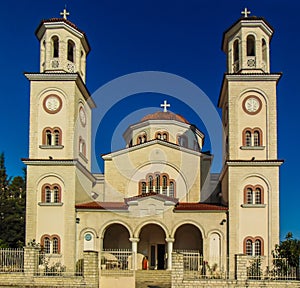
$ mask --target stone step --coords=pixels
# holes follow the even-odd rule
[[[171,271],[163,270],[138,270],[135,275],[136,277],[136,288],[171,288]]]

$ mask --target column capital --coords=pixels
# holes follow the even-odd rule
[[[132,242],[139,242],[140,240],[140,238],[137,238],[133,237],[128,239]]]
[[[175,242],[175,238],[174,238],[169,237],[164,240],[167,242],[173,242],[171,243]]]

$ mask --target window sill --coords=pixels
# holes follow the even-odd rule
[[[58,203],[51,203],[43,202],[39,202],[38,205],[41,206],[63,206],[63,203],[62,202]]]
[[[62,145],[39,145],[39,148],[44,149],[62,149],[65,147]]]
[[[240,146],[240,149],[243,150],[264,150],[265,148],[265,146]]]
[[[242,204],[241,207],[244,208],[265,208],[266,206],[266,204]]]

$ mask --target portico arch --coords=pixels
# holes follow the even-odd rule
[[[203,254],[203,237],[201,232],[199,228],[193,224],[191,223],[185,223],[177,227],[177,228],[174,235],[174,250],[192,250],[199,251],[202,256]]]
[[[165,230],[161,226],[156,223],[148,223],[142,227],[139,231],[139,237],[138,254],[142,255],[148,259],[148,265],[149,269],[163,269],[167,268],[166,256],[167,250],[166,241],[167,235]]]
[[[119,223],[114,223],[109,225],[108,225],[104,231],[103,232],[103,249],[131,249],[131,243],[129,239],[130,238],[130,234],[127,228],[123,225]]]

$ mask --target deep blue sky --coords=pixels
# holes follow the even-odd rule
[[[222,78],[226,68],[226,58],[221,49],[222,33],[241,16],[240,11],[247,6],[255,16],[262,16],[276,29],[271,44],[271,72],[283,72],[283,76],[278,86],[278,136],[279,158],[285,160],[285,164],[281,167],[281,239],[290,230],[300,239],[299,209],[300,191],[298,183],[300,158],[298,151],[299,132],[298,121],[300,98],[298,86],[299,82],[300,47],[299,14],[300,4],[295,1],[244,1],[156,0],[129,1],[113,0],[98,1],[94,0],[61,0],[25,1],[1,2],[0,16],[1,26],[1,99],[2,107],[0,115],[1,129],[0,151],[5,152],[7,172],[12,176],[21,175],[23,165],[19,158],[28,157],[29,85],[22,72],[36,72],[39,68],[39,45],[34,33],[41,20],[53,17],[58,17],[65,4],[71,14],[68,19],[74,23],[87,34],[92,50],[88,58],[87,85],[91,93],[107,82],[117,77],[130,73],[149,70],[173,73],[186,78],[201,88],[210,98],[213,103],[217,104]],[[133,98],[122,106],[117,106],[109,112],[122,118],[135,109],[139,109],[143,106],[159,106],[161,100],[168,99],[172,104],[171,111],[185,115],[187,119],[201,127],[200,120],[182,105],[169,97],[162,97],[158,95],[142,95],[139,99]],[[103,143],[97,154],[110,152],[110,134],[102,139]],[[112,122],[107,121],[106,131],[111,130]],[[208,140],[205,148],[210,149]],[[116,111],[122,107],[122,113]]]

